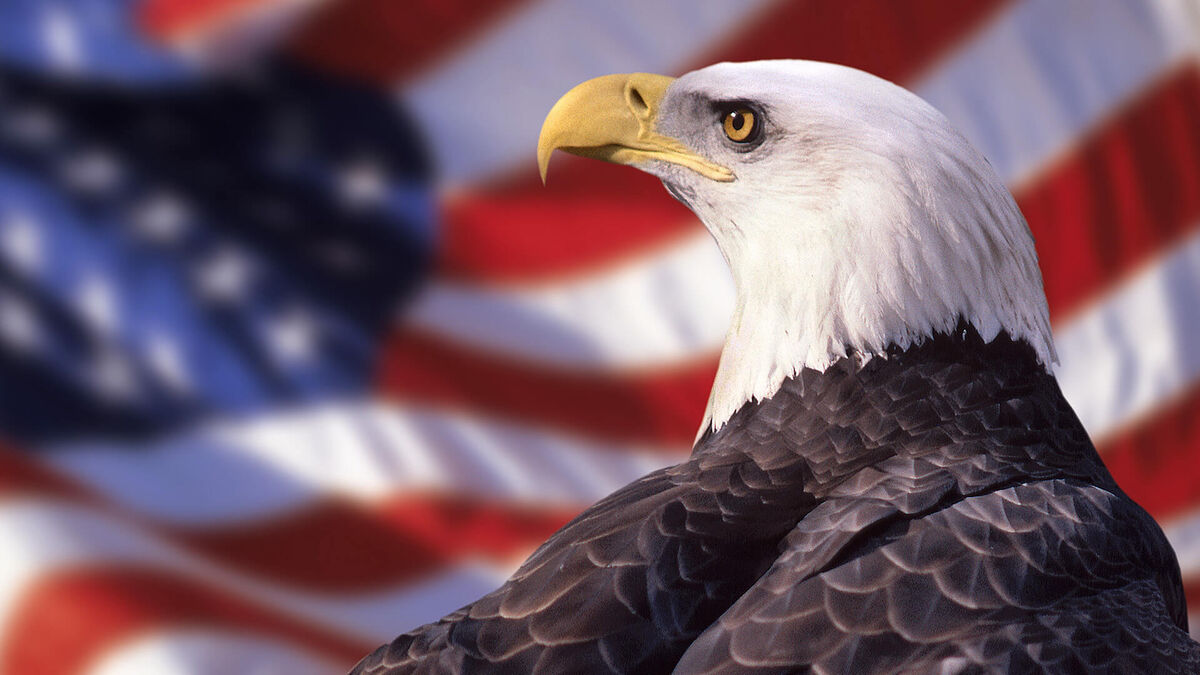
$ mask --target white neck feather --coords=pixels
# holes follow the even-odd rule
[[[700,432],[719,429],[744,402],[772,397],[786,380],[806,367],[821,371],[851,351],[866,359],[882,356],[891,344],[903,348],[923,341],[935,332],[950,333],[963,317],[989,342],[1002,330],[1030,344],[1045,367],[1056,361],[1037,259],[1029,229],[1011,196],[984,160],[961,137],[947,128],[931,143],[925,140],[919,163],[882,153],[852,153],[854,170],[837,172],[837,180],[807,185],[801,173],[782,193],[735,197],[737,205],[692,204],[714,236],[733,272],[738,300]]]

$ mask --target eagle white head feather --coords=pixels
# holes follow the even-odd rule
[[[952,333],[961,319],[970,323],[987,342],[1003,331],[1031,346],[1044,367],[1056,360],[1032,235],[1013,198],[989,164],[939,112],[917,96],[885,80],[848,67],[806,60],[716,64],[675,79],[643,74],[608,76],[586,82],[565,95],[548,117],[538,146],[543,175],[552,149],[634,165],[661,178],[669,191],[692,209],[714,236],[733,273],[738,299],[701,430],[720,428],[745,401],[767,399],[803,367],[822,371],[840,358],[883,358],[891,345],[904,349],[938,333]],[[726,122],[732,113],[740,126],[733,135]],[[620,95],[620,105],[595,105]]]

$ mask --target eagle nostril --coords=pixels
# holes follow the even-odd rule
[[[626,100],[631,110],[639,117],[643,117],[650,112],[650,107],[641,93],[633,83],[629,83],[626,87]]]

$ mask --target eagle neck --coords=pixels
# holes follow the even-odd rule
[[[806,368],[786,380],[773,397],[743,404],[718,431],[708,430],[698,442],[693,457],[733,454],[747,458],[764,469],[790,466],[799,461],[807,474],[805,491],[822,500],[855,474],[886,475],[902,481],[916,473],[943,472],[962,494],[983,488],[970,482],[985,474],[990,482],[1031,478],[1068,477],[1115,490],[1115,486],[1052,375],[1040,367],[1036,353],[1024,340],[1014,340],[1004,331],[988,343],[966,322],[960,322],[952,333],[940,333],[907,348],[891,347],[885,355],[864,361],[851,354],[821,371]],[[895,469],[898,461],[903,467],[915,461],[926,468]],[[889,466],[882,474],[872,468]]]

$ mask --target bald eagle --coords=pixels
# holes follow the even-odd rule
[[[639,479],[590,507],[549,539],[496,591],[436,622],[402,635],[362,660],[355,673],[591,673],[1200,672],[1200,646],[1188,637],[1185,602],[1175,555],[1156,523],[1115,485],[1049,370],[1056,359],[1032,236],[1012,197],[983,157],[932,107],[902,88],[855,69],[803,60],[716,64],[675,79],[649,74],[613,75],[584,82],[563,96],[544,122],[537,155],[543,178],[553,149],[633,166],[657,176],[711,231],[733,272],[738,301],[695,449],[688,460]]]

